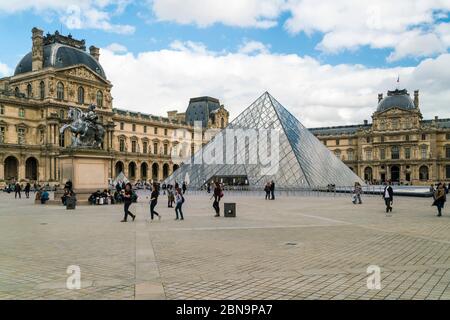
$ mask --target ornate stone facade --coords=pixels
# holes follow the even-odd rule
[[[371,125],[366,121],[362,124],[358,125],[318,128],[311,129],[314,134],[337,156],[364,180],[370,183],[380,183],[386,181],[404,184],[428,185],[437,181],[450,181],[450,119],[443,119],[423,120],[419,105],[419,91],[414,91],[414,100],[412,100],[407,90],[398,90],[390,91],[385,99],[381,93],[378,97],[378,109],[373,113]]]
[[[43,32],[33,27],[32,34],[32,52],[23,58],[19,63],[13,76],[0,79],[0,187],[9,182],[16,181],[37,181],[41,184],[59,184],[61,175],[59,160],[61,152],[71,144],[71,135],[68,129],[63,135],[58,132],[64,124],[69,122],[67,115],[70,107],[76,107],[86,111],[90,104],[96,105],[99,121],[105,128],[103,148],[112,158],[108,174],[112,179],[122,170],[131,181],[144,180],[160,180],[172,173],[191,152],[197,150],[208,141],[210,135],[194,136],[194,127],[186,123],[183,113],[172,111],[165,117],[124,110],[114,109],[111,93],[112,84],[107,79],[99,62],[99,50],[91,45],[89,53],[85,52],[84,40],[77,40],[57,34],[42,36]],[[228,113],[224,108],[220,113],[219,123],[228,123]],[[220,127],[212,121],[203,131],[209,128]],[[158,106],[148,106],[156,109]],[[177,158],[171,157],[177,153]]]

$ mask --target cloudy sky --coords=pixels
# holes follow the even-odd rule
[[[380,0],[375,2],[367,0],[165,0],[24,0],[18,1],[0,0],[0,77],[11,75],[20,58],[31,50],[31,30],[35,25],[47,32],[58,30],[86,40],[88,46],[95,45],[101,48],[100,61],[113,85],[114,107],[164,115],[169,110],[185,110],[190,97],[207,95],[219,98],[231,112],[231,117],[235,116],[266,90],[274,96],[306,125],[310,127],[359,123],[370,117],[377,105],[377,94],[398,87],[421,91],[421,111],[426,118],[450,116],[450,0]]]

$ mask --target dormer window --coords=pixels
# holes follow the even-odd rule
[[[33,85],[29,84],[27,86],[27,97],[30,98],[32,97],[32,86]]]

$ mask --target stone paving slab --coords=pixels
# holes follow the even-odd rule
[[[122,216],[122,206],[88,206],[69,211],[63,207],[34,205],[31,199],[15,200],[13,196],[2,193],[0,197],[0,242],[2,246],[0,257],[0,299],[450,299],[450,215],[444,211],[444,217],[438,219],[429,199],[415,198],[396,198],[392,217],[385,216],[382,198],[376,197],[363,197],[363,205],[353,205],[348,197],[280,197],[275,201],[267,201],[253,196],[225,197],[226,202],[237,202],[237,218],[214,218],[208,195],[187,196],[184,207],[185,221],[174,221],[174,210],[166,207],[166,200],[163,196],[157,209],[163,216],[161,221],[147,222],[149,208],[144,194],[130,209],[138,215],[136,222],[120,223]],[[66,289],[67,268],[73,264],[81,267],[81,290]],[[367,268],[370,264],[381,268],[381,290],[368,290],[367,285]]]

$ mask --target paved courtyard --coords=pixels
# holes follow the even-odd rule
[[[148,206],[144,196],[132,209],[138,216],[136,222],[120,223],[122,216],[122,206],[85,206],[69,212],[62,206],[35,206],[32,200],[15,200],[13,194],[0,193],[0,299],[351,299],[450,299],[450,215],[445,213],[443,218],[437,218],[430,199],[396,197],[393,217],[386,217],[381,197],[366,197],[363,205],[353,205],[348,197],[280,197],[274,201],[266,201],[255,196],[225,196],[225,201],[237,203],[237,218],[214,218],[209,197],[205,195],[186,196],[185,221],[174,221],[174,211],[166,207],[166,200],[163,196],[157,209],[163,216],[161,221],[147,223]],[[67,267],[75,264],[81,268],[81,290],[66,289]],[[381,290],[368,290],[367,285],[367,269],[372,264],[381,268]]]

